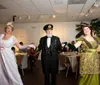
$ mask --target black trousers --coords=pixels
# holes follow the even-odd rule
[[[56,77],[58,66],[57,68],[58,64],[57,60],[52,59],[48,58],[45,60],[43,60],[42,65],[44,72],[44,81],[45,85],[56,85]],[[48,55],[48,57],[49,57],[49,56]],[[51,57],[51,56],[50,55],[50,57]]]
[[[45,81],[45,85],[56,85],[56,74],[54,73],[50,73],[52,74],[49,73],[47,74],[45,74],[44,77]]]

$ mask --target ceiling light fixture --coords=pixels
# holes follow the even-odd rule
[[[100,0],[96,0],[94,4],[94,7],[97,7],[97,9],[100,5]]]
[[[84,15],[87,17],[89,14]]]
[[[89,13],[93,13],[97,7],[98,8],[100,5],[100,0],[96,0],[89,10],[87,12],[85,15],[86,16],[90,15],[89,14]]]
[[[17,16],[15,14],[12,18],[13,23],[15,21]]]
[[[55,18],[57,16],[53,14],[52,17]]]
[[[98,8],[100,6],[98,4],[94,4],[94,6]]]

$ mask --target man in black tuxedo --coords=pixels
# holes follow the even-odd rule
[[[42,68],[44,75],[44,77],[45,85],[56,85],[56,75],[58,71],[58,66],[59,62],[58,64],[59,58],[58,56],[59,50],[63,50],[62,49],[61,45],[60,40],[57,36],[53,36],[52,34],[53,26],[52,24],[48,24],[43,27],[45,28],[43,28],[46,33],[46,36],[42,37],[40,40],[39,47],[38,45],[38,50],[42,50],[41,57]]]

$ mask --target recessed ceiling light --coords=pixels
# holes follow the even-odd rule
[[[84,15],[86,16],[90,15],[88,14]]]

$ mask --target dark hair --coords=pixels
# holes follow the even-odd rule
[[[23,45],[23,42],[19,42],[20,45]]]
[[[74,45],[75,43],[75,41],[73,41],[70,43]]]
[[[15,50],[15,47],[10,48],[13,50]]]
[[[83,35],[85,35],[83,31],[84,28],[87,27],[91,30],[91,37],[92,35],[92,27],[90,26],[84,26],[83,25],[82,30]]]
[[[11,50],[15,53],[16,50],[15,47],[12,47]]]

